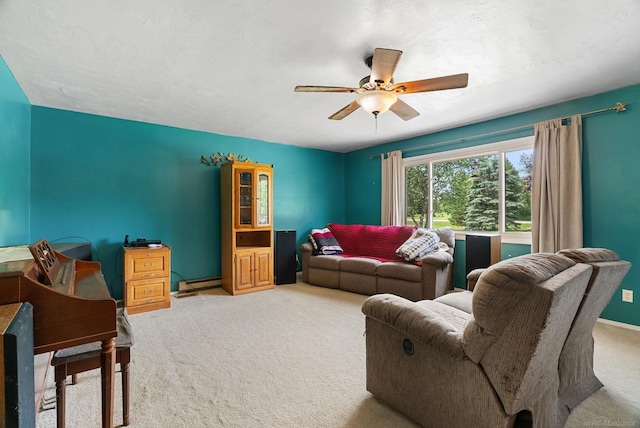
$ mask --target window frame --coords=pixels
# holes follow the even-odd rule
[[[497,155],[499,164],[499,203],[498,232],[478,231],[455,231],[456,239],[465,240],[467,234],[500,234],[502,243],[525,244],[531,245],[531,232],[511,232],[505,231],[505,171],[504,167],[505,161],[505,153],[515,151],[534,148],[534,135],[530,136],[470,147],[421,155],[402,159],[402,166],[399,179],[406,184],[406,168],[418,165],[428,164],[429,177],[433,177],[433,163],[449,161],[473,157],[492,155]],[[430,227],[433,223],[433,180],[429,179],[429,203],[430,211],[428,217],[428,223]],[[403,215],[406,219],[406,194],[402,194]]]

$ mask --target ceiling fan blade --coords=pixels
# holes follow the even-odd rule
[[[401,100],[399,98],[389,109],[401,118],[406,121],[417,117],[420,113]]]
[[[299,85],[294,88],[294,92],[336,92],[343,93],[362,92],[362,88],[349,88],[345,87],[325,86],[303,86]]]
[[[374,82],[384,86],[388,84],[391,80],[396,67],[402,54],[402,51],[389,49],[377,48],[374,51],[371,68],[371,73],[370,82]]]
[[[336,120],[341,120],[356,110],[361,107],[360,106],[355,99],[354,101],[353,101],[349,104],[329,117],[329,119]]]
[[[399,93],[413,93],[433,91],[467,87],[468,81],[468,74],[466,73],[453,75],[408,82],[404,82],[393,85],[389,90]]]

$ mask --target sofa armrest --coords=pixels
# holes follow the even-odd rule
[[[311,253],[312,251],[312,247],[311,243],[307,242],[304,243],[299,246],[299,250],[301,253],[305,253],[306,252]]]
[[[312,255],[313,248],[310,242],[306,242],[302,244],[298,247],[301,254],[302,282],[308,283],[308,273],[309,259]]]
[[[473,270],[466,276],[467,282],[467,290],[472,291],[473,291],[478,280],[480,276],[486,269],[487,268],[478,268]]]
[[[395,295],[389,294],[380,294],[369,297],[362,306],[362,312],[368,317],[376,320],[396,330],[414,340],[430,347],[443,351],[456,358],[461,358],[465,356],[462,346],[462,330],[453,319],[448,319],[441,311],[432,311],[427,307]],[[443,308],[446,312],[454,308]],[[434,302],[428,302],[432,304],[439,305]]]
[[[453,264],[454,260],[452,255],[444,251],[440,251],[427,255],[421,259],[422,265],[422,300],[431,300],[443,295],[454,288],[453,279]]]
[[[453,263],[454,260],[452,255],[445,251],[440,250],[434,253],[429,254],[422,258],[421,261],[424,264],[429,264],[435,266],[441,266],[449,263]]]

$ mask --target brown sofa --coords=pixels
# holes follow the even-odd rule
[[[453,258],[455,243],[454,231],[450,228],[433,229],[446,248],[427,255],[416,262],[406,262],[395,254],[395,250],[410,237],[415,228],[406,226],[342,225],[333,223],[328,226],[344,250],[343,254],[325,255],[313,255],[313,246],[308,242],[301,245],[299,249],[302,257],[302,281],[314,285],[345,290],[367,295],[386,293],[394,294],[414,301],[437,298],[453,288]]]

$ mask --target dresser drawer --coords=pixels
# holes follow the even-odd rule
[[[132,306],[141,305],[163,301],[168,301],[169,297],[169,286],[170,288],[169,278],[159,278],[155,279],[150,279],[129,281],[127,284],[127,299],[126,306]]]
[[[129,254],[125,258],[128,279],[146,279],[167,276],[170,274],[170,267],[169,252],[161,249],[156,249],[146,250],[136,251]]]

